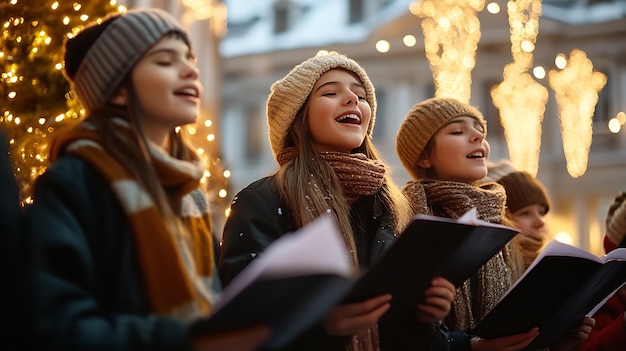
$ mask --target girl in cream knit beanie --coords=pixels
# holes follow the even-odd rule
[[[346,70],[356,74],[365,89],[367,101],[371,109],[371,119],[368,128],[368,136],[372,133],[375,122],[377,104],[374,87],[364,69],[354,60],[344,55],[335,53],[316,55],[295,66],[286,76],[272,84],[267,102],[267,119],[270,145],[275,156],[284,148],[288,133],[298,113],[305,103],[318,79],[329,70],[338,68]]]
[[[333,52],[312,57],[295,66],[282,78],[273,84],[267,101],[267,118],[270,145],[280,168],[273,174],[255,181],[237,194],[224,228],[219,267],[220,276],[226,285],[257,253],[261,253],[277,238],[301,227],[321,216],[331,216],[336,223],[355,271],[367,269],[392,243],[411,218],[409,202],[391,178],[390,169],[381,157],[371,139],[376,113],[376,99],[373,85],[363,68],[355,60]],[[284,350],[372,351],[399,350],[398,345],[421,349],[434,340],[418,340],[415,335],[439,330],[437,321],[444,317],[448,310],[434,305],[434,312],[419,314],[421,305],[408,313],[416,321],[406,326],[394,321],[377,323],[389,306],[390,294],[382,294],[349,304],[342,302],[324,316],[324,328],[318,328],[305,338],[298,338]],[[444,279],[432,281],[434,289],[427,289],[423,294],[450,302],[455,287]],[[443,345],[449,342],[443,336],[436,340]]]

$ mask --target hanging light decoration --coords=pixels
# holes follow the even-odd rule
[[[599,72],[594,72],[592,63],[583,51],[573,50],[563,69],[559,71],[553,69],[549,73],[549,82],[556,95],[556,100],[558,105],[567,171],[574,178],[582,176],[587,169],[588,155],[592,140],[593,116],[598,99],[598,93],[606,84],[607,76]]]
[[[504,81],[492,90],[491,94],[494,104],[500,112],[501,122],[504,130],[511,162],[520,170],[524,170],[533,175],[537,175],[539,160],[542,129],[542,123],[548,98],[548,91],[544,86],[536,82],[528,72],[533,63],[533,54],[539,26],[538,21],[541,11],[541,0],[512,0],[507,2],[507,8],[510,30],[511,52],[514,61],[505,67],[503,75]]]
[[[425,51],[432,71],[436,89],[435,96],[441,97],[445,96],[454,98],[467,103],[471,100],[471,72],[475,65],[475,56],[481,33],[477,13],[483,9],[485,0],[433,0],[417,1],[410,3],[409,9],[413,15],[423,18],[421,24],[425,39]]]
[[[524,170],[533,175],[537,174],[538,168],[542,129],[541,125],[545,111],[545,106],[548,100],[548,90],[542,85],[538,83],[527,72],[520,72],[517,66],[513,63],[506,66],[504,70],[504,81],[490,92],[495,106],[499,109],[501,121],[507,142],[510,159],[517,169]]]

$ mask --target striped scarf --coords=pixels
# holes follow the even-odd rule
[[[91,164],[109,183],[114,193],[123,207],[131,226],[145,289],[148,295],[149,306],[154,313],[176,317],[186,320],[191,320],[208,313],[217,296],[216,291],[219,287],[214,272],[213,241],[206,194],[200,187],[200,180],[204,172],[204,163],[200,161],[189,162],[173,158],[157,145],[149,145],[152,162],[161,183],[168,193],[180,202],[180,218],[186,230],[173,230],[166,223],[162,215],[155,206],[152,198],[121,164],[102,148],[99,135],[88,119],[62,135],[51,144],[50,161],[53,161],[64,153],[76,156]],[[127,123],[116,119],[116,124],[121,128],[128,128]]]

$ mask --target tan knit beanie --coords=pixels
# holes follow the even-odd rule
[[[481,123],[486,133],[486,124],[481,113],[471,105],[464,103],[452,98],[432,98],[416,104],[408,113],[405,117],[398,131],[396,138],[396,148],[399,158],[408,172],[414,179],[418,179],[417,163],[426,145],[433,135],[450,120],[459,117],[466,116],[473,117]]]
[[[514,213],[525,207],[535,204],[541,205],[546,208],[546,214],[550,208],[550,201],[545,187],[534,177],[530,174],[524,171],[518,171],[509,174],[497,180],[505,189],[507,196],[506,202],[508,209],[511,213]]]
[[[614,198],[608,209],[605,221],[606,229],[606,235],[610,241],[619,247],[626,247],[626,192],[623,192]]]
[[[367,100],[371,108],[371,118],[367,133],[371,135],[375,122],[375,117],[377,105],[374,87],[364,69],[355,61],[341,54],[330,53],[312,57],[297,65],[285,76],[273,84],[268,98],[266,111],[270,143],[273,152],[275,156],[285,147],[284,143],[296,115],[307,99],[318,79],[326,72],[335,68],[341,68],[355,73],[365,88]]]

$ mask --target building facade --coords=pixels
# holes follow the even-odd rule
[[[286,74],[293,66],[321,50],[332,50],[343,53],[355,59],[366,69],[376,88],[379,105],[374,141],[393,168],[394,179],[401,185],[410,179],[395,154],[395,134],[406,112],[417,102],[433,96],[434,86],[432,72],[424,51],[424,36],[420,19],[409,11],[410,0],[273,0],[261,1],[227,0],[228,18],[228,33],[220,42],[221,68],[220,129],[219,139],[225,167],[231,170],[230,197],[253,180],[272,173],[278,168],[269,147],[265,114],[265,105],[271,84]],[[542,124],[541,147],[537,177],[547,186],[553,204],[548,220],[550,233],[567,232],[573,244],[598,254],[602,253],[602,236],[604,216],[611,199],[626,188],[626,125],[616,132],[609,131],[608,121],[626,110],[626,0],[544,0],[534,52],[534,66],[541,66],[547,71],[554,69],[556,54],[569,55],[573,49],[582,50],[593,63],[595,71],[603,72],[608,79],[600,94],[593,120],[593,138],[585,174],[575,179],[567,173],[562,140],[558,106],[547,79],[535,79],[550,91]],[[479,12],[481,35],[472,72],[471,103],[483,112],[488,122],[492,162],[509,156],[498,110],[491,99],[490,90],[503,80],[503,68],[512,61],[506,1],[498,0],[499,13]],[[375,46],[382,39],[388,44],[389,50],[382,53]],[[415,45],[407,46],[402,39],[407,35],[414,35]]]

